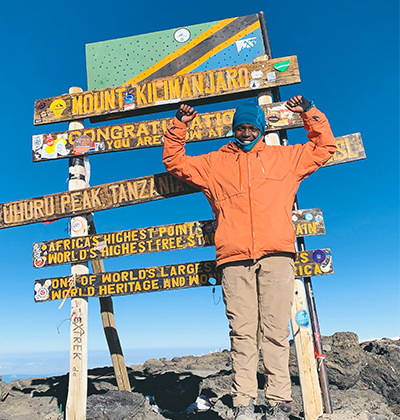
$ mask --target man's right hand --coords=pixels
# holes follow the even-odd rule
[[[186,124],[187,124],[193,120],[196,116],[198,112],[194,110],[194,108],[186,104],[181,104],[180,107],[175,116],[182,122]]]

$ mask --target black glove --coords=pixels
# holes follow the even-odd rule
[[[182,113],[180,109],[178,109],[178,110],[175,115],[175,116],[178,120],[182,122],[182,118],[184,114]]]
[[[308,111],[313,107],[315,106],[313,102],[309,102],[306,98],[302,97],[302,102],[298,105],[303,108],[303,112],[307,112]]]

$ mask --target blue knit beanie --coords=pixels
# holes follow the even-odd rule
[[[241,105],[237,108],[233,117],[232,127],[233,131],[235,127],[241,124],[249,124],[253,125],[259,129],[261,134],[264,134],[266,122],[265,118],[265,114],[262,108],[258,104],[257,98],[252,98]]]

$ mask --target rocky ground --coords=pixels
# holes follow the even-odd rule
[[[128,371],[132,392],[118,391],[112,367],[92,369],[88,372],[89,378],[87,412],[87,420],[156,420],[171,419],[228,420],[233,418],[232,401],[230,396],[231,372],[230,352],[222,351],[198,357],[190,356],[172,359],[148,360],[142,365],[131,366]],[[321,416],[323,420],[391,420],[400,419],[400,340],[383,339],[359,344],[357,334],[346,332],[323,338],[334,414]],[[68,375],[49,378],[33,378],[5,383],[0,381],[0,420],[63,420],[67,393]],[[292,346],[290,360],[290,368],[294,401],[292,420],[303,419],[299,381],[294,351]],[[266,402],[263,396],[263,376],[260,362],[258,371],[259,391],[256,410],[260,419]]]

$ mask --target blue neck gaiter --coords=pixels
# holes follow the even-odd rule
[[[247,144],[242,143],[242,142],[235,137],[234,139],[234,143],[240,148],[244,151],[247,152],[251,150],[254,146],[260,139],[262,135],[261,131],[256,139],[255,139],[251,142]]]

